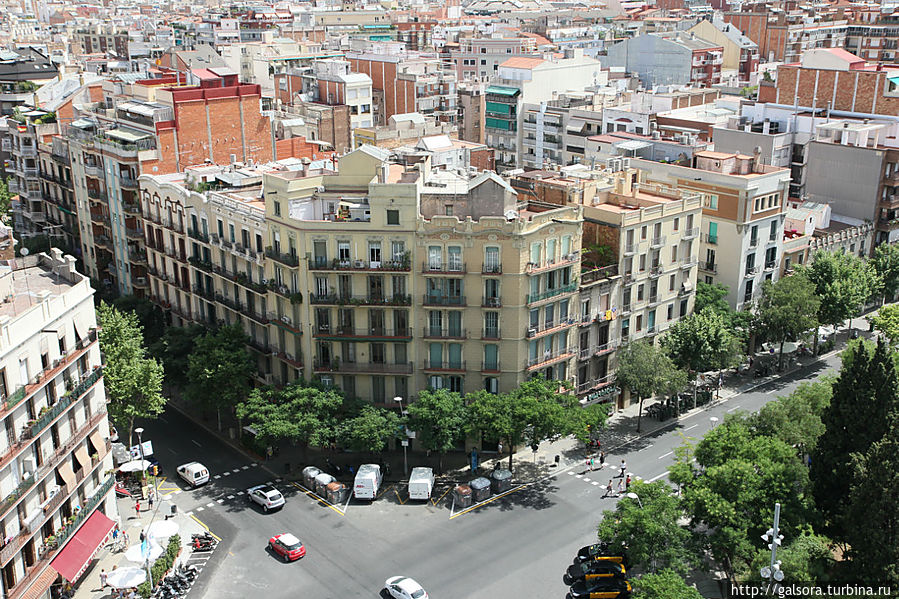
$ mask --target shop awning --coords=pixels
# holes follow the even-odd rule
[[[100,511],[95,511],[68,542],[51,563],[52,567],[69,582],[75,582],[86,568],[95,553],[114,527],[114,522]]]

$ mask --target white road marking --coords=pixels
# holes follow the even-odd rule
[[[233,495],[229,495],[225,498],[229,500],[234,499],[235,496]]]
[[[240,469],[245,470],[249,469],[249,466],[247,465],[245,465]]]
[[[589,478],[585,476],[582,480],[585,482],[593,482]]]
[[[282,482],[282,479],[281,478],[277,478],[276,477],[275,482],[279,482],[278,483]]]
[[[232,470],[232,473],[239,473],[240,469],[236,468]]]
[[[249,464],[254,467],[258,466],[258,463],[254,463],[256,462]]]
[[[222,498],[218,499],[215,501],[219,504],[222,504],[224,501],[224,499],[220,499]]]
[[[572,471],[568,471],[568,474],[573,476],[574,475],[576,474]]]
[[[221,475],[215,475],[214,474],[213,479],[217,479],[221,478]]]
[[[176,495],[180,494],[184,491],[182,489],[178,489],[172,494]]]
[[[595,482],[597,481],[592,481],[591,485],[592,484],[593,486],[597,486],[601,483]]]
[[[189,517],[193,515],[193,511],[190,511],[185,514],[185,515]]]
[[[210,502],[206,504],[206,507],[213,507],[215,504],[212,502]]]
[[[682,430],[686,431],[690,430],[699,426],[698,424],[695,424],[691,426],[684,429]]]
[[[202,446],[200,443],[193,439],[190,440],[197,446],[199,447],[203,447]]]
[[[665,472],[661,474],[646,481],[650,483],[664,477],[666,477],[670,474],[667,472]]]
[[[668,456],[673,455],[673,451],[669,452],[668,452],[658,457],[657,459],[662,459]]]
[[[727,410],[728,413],[732,412],[740,408],[741,406],[737,405],[739,406],[735,406]]]
[[[221,475],[224,476],[228,476],[232,473],[230,472],[225,472]]]
[[[583,475],[579,474],[575,474],[576,478],[581,479],[583,478]]]
[[[200,512],[204,510],[204,508],[203,507],[199,507],[195,509],[197,510],[195,511]]]

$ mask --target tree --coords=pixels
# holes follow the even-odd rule
[[[0,179],[0,221],[5,223],[9,221],[11,214],[11,203],[13,194],[10,193],[8,184],[12,177],[8,177],[7,179]]]
[[[626,546],[629,559],[651,574],[669,569],[680,574],[686,574],[696,563],[695,554],[691,545],[692,533],[678,523],[683,515],[680,499],[671,493],[671,488],[661,480],[651,483],[636,481],[629,488],[639,499],[621,498],[614,511],[605,510],[597,530],[599,539],[614,546]]]
[[[687,584],[683,577],[672,569],[667,569],[651,574],[644,574],[632,582],[634,591],[633,599],[702,599],[702,596],[696,588]]]
[[[804,332],[817,326],[816,316],[819,312],[821,302],[815,295],[814,285],[800,272],[791,276],[782,278],[774,283],[767,281],[763,284],[761,297],[758,302],[757,311],[758,324],[769,339],[779,343],[779,368],[783,367],[783,344],[789,339],[796,339]]]
[[[872,444],[868,451],[862,455],[854,454],[852,461],[860,474],[849,495],[847,518],[851,523],[846,529],[846,539],[849,543],[854,573],[859,579],[881,580],[895,585],[899,583],[899,513],[899,421],[894,418],[892,427],[882,439]]]
[[[165,379],[168,384],[183,388],[187,382],[187,374],[189,367],[189,358],[195,347],[196,340],[206,332],[205,328],[200,325],[193,324],[185,327],[169,327],[158,341],[149,347],[149,353],[163,364],[165,371]]]
[[[708,307],[701,312],[693,314],[675,323],[663,337],[662,344],[675,364],[681,368],[695,372],[702,372],[710,370],[720,370],[733,366],[739,351],[737,342],[729,328],[725,316]]]
[[[580,408],[575,408],[568,411],[573,421],[570,428],[576,439],[583,443],[587,444],[604,428],[609,416],[611,405],[607,404],[594,403]]]
[[[566,383],[537,377],[524,382],[514,391],[504,394],[492,394],[482,391],[465,396],[469,412],[469,427],[472,432],[477,432],[492,440],[505,440],[509,453],[509,469],[512,470],[512,459],[516,447],[525,445],[535,447],[545,440],[553,440],[572,433],[574,421],[569,410],[580,409],[575,397],[567,392]]]
[[[695,298],[694,313],[698,313],[704,311],[707,307],[715,313],[725,315],[732,311],[726,299],[729,292],[728,287],[719,283],[713,284],[697,281]]]
[[[880,280],[883,294],[882,302],[885,302],[887,298],[894,298],[899,290],[899,245],[892,243],[882,243],[875,248],[872,265]]]
[[[774,437],[796,448],[800,456],[810,455],[816,448],[818,439],[825,429],[822,419],[824,412],[830,404],[833,388],[833,380],[828,377],[815,381],[801,383],[790,395],[766,404],[756,413],[749,416],[747,422],[754,433]]]
[[[455,447],[459,440],[463,439],[468,420],[464,399],[460,394],[443,389],[431,391],[423,391],[419,393],[417,400],[408,405],[408,424],[411,430],[416,431],[418,439],[422,447],[430,451],[438,452],[440,456],[439,469],[442,473],[443,459],[446,452]]]
[[[777,550],[777,559],[782,562],[781,568],[792,580],[801,581],[813,581],[817,583],[823,583],[829,581],[834,569],[834,561],[830,547],[831,542],[828,538],[814,533],[811,527],[806,527],[799,536],[791,539],[785,539],[785,545]],[[763,581],[760,572],[762,567],[770,565],[771,551],[766,547],[758,550],[752,565],[748,568],[747,577],[748,581],[759,583]]]
[[[853,346],[833,387],[832,399],[821,417],[825,428],[812,455],[811,474],[815,501],[826,520],[830,537],[844,542],[857,523],[847,519],[845,498],[862,475],[852,457],[865,456],[872,446],[886,435],[891,418],[899,418],[899,378],[894,357],[884,341],[879,341],[875,347],[870,342],[858,343]]]
[[[618,361],[617,381],[637,396],[639,402],[637,432],[641,430],[642,409],[644,400],[655,395],[676,390],[686,384],[686,377],[684,373],[678,370],[669,356],[660,348],[645,340],[640,340],[627,345],[619,351]]]
[[[881,306],[877,314],[867,317],[872,327],[878,330],[889,339],[892,346],[899,344],[899,304],[889,304]]]
[[[398,415],[390,411],[372,406],[365,406],[357,416],[343,421],[337,428],[337,435],[342,447],[352,451],[378,453],[385,449],[389,440],[398,437],[401,425],[401,421]]]
[[[817,319],[822,323],[837,327],[846,319],[850,319],[850,329],[852,318],[879,286],[877,273],[871,264],[854,255],[842,250],[838,252],[817,251],[810,265],[803,267],[800,272],[804,273],[815,287],[815,294],[820,300]],[[817,349],[817,335],[815,335],[815,349]]]
[[[99,339],[106,361],[104,372],[104,382],[109,412],[113,420],[120,428],[128,430],[128,447],[132,446],[132,430],[136,418],[155,418],[163,411],[167,400],[162,394],[163,367],[156,360],[146,357],[142,332],[136,315],[131,312],[123,312],[105,303],[101,303],[98,310],[98,322],[100,326]]]
[[[129,311],[135,313],[143,330],[146,345],[151,348],[160,340],[167,329],[165,316],[160,307],[147,299],[131,295],[115,298],[111,303],[121,311]]]
[[[296,380],[280,389],[270,387],[253,389],[245,401],[240,402],[237,406],[237,416],[241,423],[247,423],[255,429],[257,439],[267,445],[283,440],[301,443],[308,446],[325,447],[335,438],[339,416],[344,405],[343,396],[334,389],[326,389],[311,385],[302,380]]]
[[[247,396],[250,390],[250,379],[253,375],[254,367],[251,356],[246,348],[247,336],[239,325],[229,325],[208,333],[196,340],[194,349],[189,358],[185,395],[191,401],[215,409],[219,428],[221,431],[221,409],[234,407]]]

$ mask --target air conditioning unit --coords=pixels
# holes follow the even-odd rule
[[[535,328],[529,328],[527,332],[527,337],[530,338],[534,337],[537,333],[537,329]]]

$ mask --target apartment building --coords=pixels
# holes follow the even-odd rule
[[[452,46],[449,55],[459,81],[477,81],[486,82],[493,78],[497,73],[499,65],[512,57],[518,57],[522,56],[540,58],[542,50],[538,46],[538,37],[506,37],[499,33],[489,37],[461,37],[456,46]],[[548,40],[543,39],[546,48],[551,46]]]
[[[5,598],[50,597],[51,586],[66,581],[75,583],[112,529],[117,515],[113,489],[114,483],[100,349],[98,344],[93,295],[88,279],[75,271],[75,260],[54,248],[50,253],[16,259],[14,271],[5,260],[0,269],[0,296],[6,299],[0,306],[0,412],[6,432],[0,439],[0,490],[3,496],[0,521],[2,535],[0,587]],[[10,230],[4,231],[5,246],[11,254]]]
[[[357,128],[353,130],[354,147],[369,145],[386,149],[393,149],[425,137],[443,135],[455,137],[457,133],[455,126],[438,121],[435,117],[427,117],[417,113],[393,115],[388,120],[387,125],[367,128]]]
[[[644,87],[651,88],[661,85],[691,84],[697,87],[711,87],[721,81],[721,67],[723,63],[723,46],[718,43],[706,41],[694,34],[678,32],[674,34],[643,34],[622,41],[608,48],[607,56],[602,58],[603,67],[620,67],[639,78]]]
[[[41,110],[30,110],[6,121],[7,127],[6,136],[3,140],[3,148],[9,155],[7,174],[13,177],[9,181],[10,192],[18,195],[18,200],[13,202],[14,227],[24,238],[44,234],[47,222],[43,207],[43,196],[39,176],[38,144],[46,137],[57,132],[55,118]]]
[[[78,49],[75,53],[110,55],[125,59],[129,58],[129,34],[128,29],[111,23],[93,23],[87,26],[76,29],[71,39]]]
[[[67,129],[76,202],[81,230],[82,254],[87,272],[119,294],[145,295],[148,287],[137,177],[143,173],[162,174],[176,172],[208,160],[222,164],[270,160],[274,155],[272,128],[268,116],[262,114],[260,86],[239,84],[236,75],[225,72],[217,76],[215,69],[199,69],[200,85],[180,85],[177,75],[131,82],[116,80],[103,82],[105,103],[83,105]]]
[[[349,107],[350,123],[351,130],[360,127],[371,127],[375,122],[373,110],[372,80],[368,75],[350,72],[350,62],[332,59],[313,62],[313,75],[315,79],[316,96],[320,102],[330,105],[343,104]]]
[[[15,107],[34,102],[34,91],[42,84],[58,76],[60,72],[44,51],[31,47],[18,47],[15,51],[3,49],[0,64],[0,115],[12,115]]]
[[[46,220],[44,232],[51,237],[54,246],[64,248],[67,253],[77,256],[81,255],[80,229],[77,214],[68,144],[65,138],[57,134],[38,143],[39,171],[43,200],[43,210]]]
[[[729,288],[728,301],[736,310],[758,297],[763,280],[777,280],[782,256],[784,214],[790,180],[790,169],[765,165],[755,156],[705,151],[694,154],[693,167],[634,159],[631,164],[645,172],[647,181],[698,193],[702,200],[703,214],[698,277],[708,283],[722,283]]]
[[[756,84],[758,79],[757,70],[759,59],[759,53],[758,44],[738,30],[736,26],[716,19],[712,20],[702,19],[688,31],[700,38],[722,46],[723,51],[721,68],[722,72],[722,79],[728,79],[735,85],[750,86]]]

